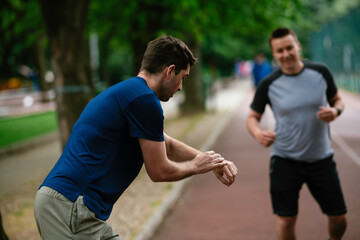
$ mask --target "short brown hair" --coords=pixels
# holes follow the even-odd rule
[[[145,70],[151,74],[155,74],[161,72],[164,68],[173,64],[175,65],[175,73],[178,74],[182,70],[187,69],[188,65],[192,66],[196,63],[197,59],[193,55],[193,54],[189,49],[184,42],[174,37],[170,36],[163,36],[150,41],[148,44],[142,60],[140,71]]]
[[[288,28],[280,27],[278,28],[276,28],[272,33],[269,38],[269,44],[271,48],[273,48],[272,47],[271,43],[273,39],[281,38],[285,36],[290,34],[290,35],[294,36],[295,40],[299,41],[298,40],[297,36],[294,31]]]

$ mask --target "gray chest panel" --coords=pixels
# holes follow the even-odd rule
[[[328,124],[325,123],[318,119],[316,115],[320,106],[326,106],[327,102],[326,94],[327,84],[322,74],[317,71],[311,69],[305,68],[300,74],[295,76],[281,75],[269,86],[268,93],[269,100],[276,119],[276,140],[273,146],[272,154],[283,157],[306,161],[310,161],[324,158],[333,153],[330,144]]]

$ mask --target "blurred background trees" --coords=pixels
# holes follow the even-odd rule
[[[56,101],[61,140],[64,147],[70,134],[72,128],[85,106],[94,97],[94,91],[91,66],[90,67],[89,47],[86,35],[87,19],[89,8],[90,0],[79,0],[75,1],[69,0],[55,1],[39,0],[40,5],[43,18],[46,29],[51,55],[51,66],[55,76],[55,83]]]
[[[16,87],[34,86],[37,90],[47,91],[51,88],[55,90],[58,116],[64,146],[73,125],[84,107],[92,97],[107,87],[137,74],[146,45],[151,40],[163,34],[172,35],[181,39],[192,49],[200,61],[192,68],[190,77],[184,87],[185,99],[181,107],[183,114],[198,112],[203,110],[208,91],[216,79],[233,75],[234,61],[252,59],[259,52],[264,52],[269,58],[271,54],[268,44],[268,36],[275,27],[284,26],[293,28],[298,34],[303,46],[303,57],[318,59],[311,46],[315,43],[311,39],[315,32],[323,31],[323,27],[359,8],[359,2],[355,0],[282,0],[254,0],[246,1],[216,0],[212,1],[202,0],[164,0],[160,1],[150,0],[134,0],[130,1],[108,0],[49,1],[43,0],[1,0],[0,8],[0,90],[15,87],[9,83],[11,79],[20,79]],[[55,76],[54,82],[45,77],[50,70]]]

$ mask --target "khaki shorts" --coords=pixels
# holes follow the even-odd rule
[[[85,206],[83,202],[83,196],[78,197],[75,202],[72,202],[60,193],[48,187],[41,187],[37,192],[34,203],[34,210],[35,218],[39,232],[43,240],[44,239],[60,239],[65,240],[69,239],[78,240],[120,240],[120,238],[106,222],[96,218],[94,213]]]

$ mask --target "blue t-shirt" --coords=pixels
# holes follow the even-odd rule
[[[255,87],[257,87],[262,79],[263,79],[272,72],[272,67],[269,62],[265,60],[265,61],[261,63],[257,63],[255,62],[254,66],[252,71],[254,79],[254,83]]]
[[[123,192],[137,176],[143,164],[143,159],[138,138],[142,138],[154,141],[164,141],[163,130],[163,111],[159,99],[153,90],[148,87],[145,80],[139,77],[134,77],[109,88],[97,96],[87,105],[73,128],[64,150],[58,161],[41,186],[46,186],[55,189],[73,202],[80,195],[84,195],[84,204],[95,213],[100,220],[107,220],[114,204]]]

